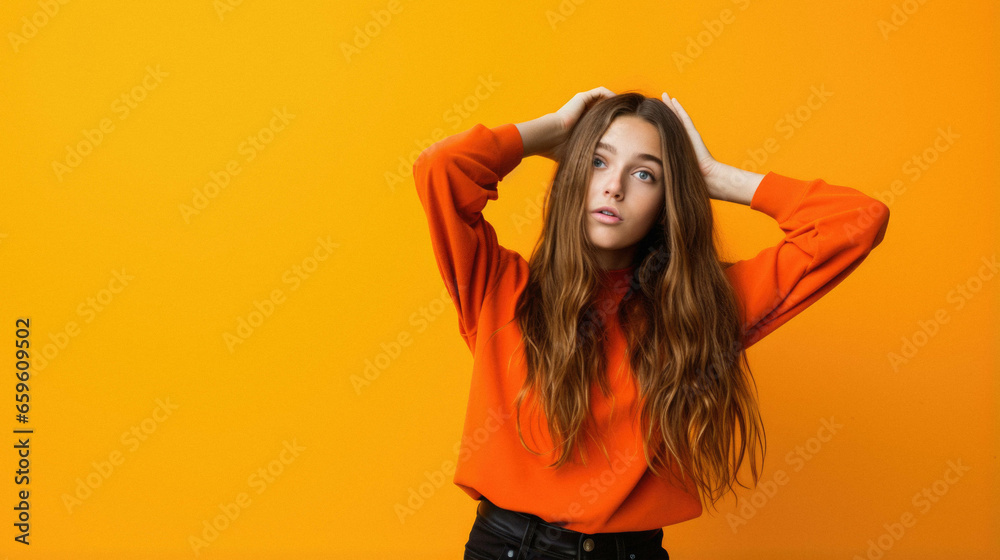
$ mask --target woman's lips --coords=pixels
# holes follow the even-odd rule
[[[594,217],[599,221],[606,224],[614,224],[618,223],[622,221],[621,219],[615,216],[604,214],[600,212],[593,212]]]

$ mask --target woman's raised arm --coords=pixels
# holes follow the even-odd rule
[[[739,261],[726,268],[726,273],[739,299],[744,327],[744,346],[749,347],[801,312],[840,283],[862,263],[871,251],[882,242],[887,228],[889,209],[885,204],[853,188],[828,183],[821,179],[801,180],[769,172],[765,176],[720,163],[711,156],[689,116],[677,100],[664,93],[661,99],[681,120],[691,141],[711,198],[744,204],[773,218],[785,235],[776,245],[760,250],[755,257]]]
[[[474,353],[480,312],[485,299],[495,287],[503,265],[504,251],[491,224],[483,217],[482,212],[488,202],[499,197],[498,183],[522,161],[522,141],[517,128],[511,123],[492,128],[479,124],[470,129],[443,139],[424,150],[413,164],[416,192],[426,214],[432,246],[441,276],[457,310],[460,333],[470,349]]]

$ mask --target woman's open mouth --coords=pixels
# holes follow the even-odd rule
[[[609,211],[603,210],[605,211],[596,211],[591,214],[599,221],[606,224],[613,224],[620,223],[622,220],[618,217],[614,215]]]

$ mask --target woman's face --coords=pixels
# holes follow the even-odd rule
[[[597,145],[592,161],[593,171],[587,194],[586,226],[589,239],[598,249],[598,260],[603,268],[610,270],[625,268],[631,263],[637,243],[643,238],[654,224],[665,202],[665,188],[660,137],[656,127],[642,118],[629,115],[615,118]],[[597,209],[608,206],[617,217],[600,214]]]

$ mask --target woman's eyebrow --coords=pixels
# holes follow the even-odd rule
[[[651,161],[657,163],[660,167],[664,167],[662,161],[658,158],[650,154],[645,153],[641,153],[636,156],[640,159]],[[604,149],[612,153],[613,154],[617,154],[616,149],[612,146],[599,140],[596,147]]]

